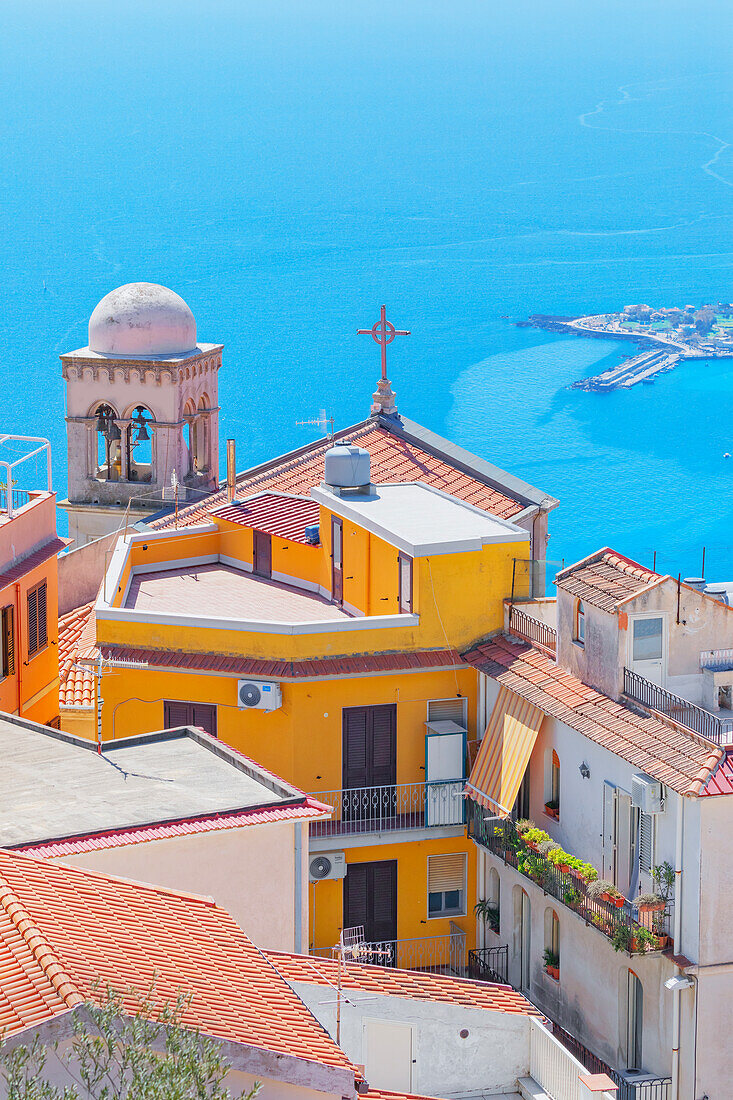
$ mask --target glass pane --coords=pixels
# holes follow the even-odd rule
[[[445,908],[451,910],[457,910],[460,906],[460,890],[451,890],[444,893],[444,898]]]
[[[652,618],[648,619],[638,619],[633,622],[633,661],[656,659],[660,659],[662,655],[662,640],[663,618]]]
[[[429,913],[434,914],[438,913],[442,910],[443,894],[439,892],[435,893],[429,893],[428,904],[429,902]]]
[[[411,562],[403,558],[400,558],[400,608],[407,611],[411,610]]]

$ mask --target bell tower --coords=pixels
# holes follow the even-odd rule
[[[132,283],[112,291],[101,300],[89,318],[89,346],[61,356],[67,403],[68,499],[59,503],[68,513],[70,535],[79,546],[120,528],[126,522],[142,520],[174,499],[191,501],[218,487],[218,373],[222,360],[223,345],[198,343],[194,316],[184,300],[168,288],[148,283]]]

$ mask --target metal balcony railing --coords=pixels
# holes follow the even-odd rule
[[[508,945],[470,950],[468,951],[468,977],[479,980],[508,984]]]
[[[639,914],[636,907],[627,900],[621,909],[610,903],[589,896],[585,882],[570,872],[563,872],[543,856],[525,844],[512,821],[508,819],[499,823],[494,819],[486,821],[484,809],[471,799],[467,799],[468,832],[471,837],[525,877],[536,883],[545,893],[553,897],[580,916],[586,923],[595,927],[618,949],[633,954],[642,954],[665,947],[669,939],[671,901],[663,909],[655,912]]]
[[[531,644],[539,646],[554,655],[556,653],[557,635],[555,628],[529,615],[516,605],[512,605],[509,614],[509,632]]]
[[[30,492],[25,490],[11,489],[10,503],[12,507],[8,508],[8,490],[4,487],[0,487],[0,512],[7,512],[11,515],[22,508],[30,502]]]
[[[367,942],[360,951],[356,961],[361,964],[458,976],[465,976],[467,959],[466,944],[466,934],[459,929],[449,934],[439,936]],[[332,948],[311,949],[311,954],[327,958],[336,957],[338,949]]]
[[[465,821],[464,778],[451,781],[387,785],[317,792],[312,796],[333,808],[332,819],[310,822],[310,838],[335,838],[353,835],[425,828],[463,825]]]
[[[653,1077],[639,1073],[640,1081],[633,1081],[628,1074],[623,1075],[594,1054],[574,1037],[553,1021],[551,1021],[552,1033],[563,1045],[586,1069],[590,1073],[606,1073],[617,1086],[616,1100],[671,1100],[671,1078],[663,1077]]]
[[[733,670],[733,649],[720,649],[718,650],[702,651],[700,654],[700,666],[701,670],[723,671],[729,670]]]
[[[627,668],[624,668],[624,694],[647,709],[660,713],[718,745],[726,744],[730,740],[733,729],[733,719],[724,719],[655,684]]]

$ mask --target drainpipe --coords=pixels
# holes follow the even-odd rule
[[[678,810],[676,824],[675,867],[674,922],[673,955],[678,956],[681,952],[682,898],[682,875],[683,829],[685,800],[683,795],[678,795]],[[672,1044],[672,1091],[671,1100],[679,1100],[679,1084],[680,1052],[681,990],[677,988],[673,992],[673,1014],[672,1023],[673,1027]]]
[[[234,502],[236,491],[236,462],[235,439],[227,439],[226,444],[227,472],[227,502],[230,504]]]
[[[299,820],[294,827],[294,943],[293,950],[298,954],[302,953],[302,824]]]
[[[14,586],[15,590],[15,618],[17,622],[15,663],[16,669],[17,701],[17,712],[19,717],[22,717],[22,655],[23,651],[22,642],[22,625],[21,602],[20,584],[16,582]]]

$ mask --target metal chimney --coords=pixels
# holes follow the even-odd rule
[[[226,445],[227,463],[227,502],[231,504],[235,501],[236,483],[236,448],[234,439],[227,439]]]

